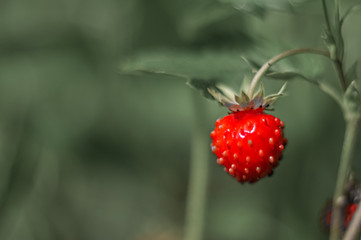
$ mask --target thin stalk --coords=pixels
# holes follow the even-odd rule
[[[350,171],[350,168],[355,148],[359,124],[359,118],[347,118],[346,121],[346,127],[341,157],[340,164],[337,177],[335,191],[333,199],[333,211],[331,228],[330,235],[330,240],[339,240],[341,235],[341,229],[340,229],[342,217],[342,208],[344,204],[344,191]]]
[[[334,59],[334,63],[338,74],[339,79],[341,83],[342,90],[345,92],[347,88],[346,83],[345,76],[344,78],[344,73],[342,65],[342,62],[340,60],[336,59],[335,61]]]
[[[205,113],[205,108],[199,95],[196,91],[193,91],[193,102],[194,112],[193,110],[194,122],[191,152],[190,171],[188,187],[188,193],[186,207],[186,211],[184,235],[184,240],[201,240],[203,237],[203,230],[205,210],[208,178],[209,144],[208,145],[209,139],[206,137],[209,136],[207,129],[204,123],[206,118]]]
[[[335,37],[337,40],[337,45],[336,43],[337,49],[337,57],[340,62],[342,62],[344,57],[344,42],[341,29],[341,17],[340,19],[341,7],[340,0],[335,0],[334,4],[335,20],[334,18],[335,24],[334,22],[335,30]]]
[[[339,16],[340,12],[340,7],[339,0],[335,0],[334,2],[335,14],[335,20],[334,25],[336,29],[335,28],[335,33],[331,27],[327,6],[325,0],[322,0],[322,4],[325,21],[327,30],[328,30],[331,35],[332,40],[335,44],[337,47],[336,40],[340,43],[339,45],[343,47],[343,39],[341,35],[341,21]],[[343,53],[343,49],[337,49],[337,53],[334,60],[332,57],[333,61],[337,71],[339,79],[340,80],[343,91],[345,91],[347,87],[346,85],[346,81],[344,75],[342,64]]]
[[[331,28],[329,18],[327,7],[325,0],[322,0],[322,4],[324,16],[325,18],[326,26],[329,32],[331,32]]]
[[[325,50],[316,49],[310,48],[303,48],[299,49],[289,50],[277,55],[268,61],[261,67],[252,80],[248,93],[248,95],[252,100],[254,92],[254,91],[256,87],[262,76],[266,73],[269,68],[277,62],[283,59],[284,58],[294,55],[304,53],[309,53],[321,55],[325,56],[329,58],[329,52]]]

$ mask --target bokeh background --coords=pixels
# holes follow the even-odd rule
[[[303,47],[324,48],[321,35],[324,22],[319,1],[295,0],[262,1],[242,0],[86,0],[30,0],[1,0],[0,5],[0,239],[48,240],[53,239],[82,240],[116,239],[145,240],[177,240],[182,238],[189,171],[189,162],[195,110],[194,91],[182,78],[136,72],[132,70],[161,70],[207,80],[217,79],[235,88],[239,87],[245,74],[250,72],[250,67],[242,60],[242,56],[260,64],[276,54],[289,49]],[[264,179],[253,185],[241,185],[217,166],[215,157],[209,153],[209,175],[205,222],[205,239],[216,240],[255,239],[327,239],[327,235],[320,226],[319,221],[322,208],[333,193],[344,130],[343,118],[340,110],[333,100],[311,84],[297,79],[288,85],[288,96],[278,101],[273,112],[286,123],[285,133],[289,141],[284,158],[272,177]],[[328,61],[321,57],[308,55],[287,60],[274,67],[281,70],[295,70],[315,79],[332,82],[335,87],[339,87],[334,70]],[[346,19],[343,30],[345,42],[345,69],[349,68],[356,60],[360,60],[361,16],[356,13]],[[198,94],[205,115],[204,124],[210,133],[216,119],[225,115],[227,110]],[[282,81],[265,79],[266,92],[271,93],[281,87]],[[357,147],[355,169],[356,176],[360,173],[361,148]],[[344,0],[342,11],[353,2]]]

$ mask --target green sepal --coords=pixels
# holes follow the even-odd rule
[[[355,5],[354,5],[347,9],[345,13],[340,20],[340,27],[342,28],[343,25],[348,16],[352,15],[352,13],[356,12],[360,10],[361,10],[361,4],[357,4]]]
[[[226,96],[229,99],[233,101],[235,101],[235,97],[237,94],[230,88],[225,85],[220,83],[221,84],[217,84],[217,89],[221,91],[225,97]]]
[[[250,101],[250,100],[247,94],[243,91],[241,91],[241,96],[236,95],[235,98],[236,101],[240,106],[245,108],[246,107],[247,107]]]
[[[208,88],[207,90],[211,96],[220,103],[229,109],[234,112],[242,110],[241,106],[236,102],[224,95],[220,91],[216,89]]]
[[[260,87],[256,94],[252,100],[253,101],[256,108],[263,105],[264,97],[264,87],[262,81],[260,84]]]
[[[264,99],[263,105],[267,107],[268,106],[272,104],[280,97],[284,96],[284,92],[286,88],[287,84],[287,82],[283,84],[281,88],[277,94],[273,94],[266,97]]]

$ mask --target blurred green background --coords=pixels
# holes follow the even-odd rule
[[[0,239],[14,240],[81,239],[177,240],[182,238],[188,178],[194,107],[192,95],[195,90],[188,87],[181,78],[149,74],[132,74],[132,70],[162,70],[203,79],[217,79],[237,89],[250,69],[240,56],[246,57],[260,63],[285,50],[302,47],[323,47],[321,32],[323,24],[320,1],[302,0],[255,1],[249,0],[102,0],[31,0],[1,0],[0,6]],[[264,179],[253,185],[241,185],[216,165],[216,157],[209,155],[210,175],[206,210],[205,239],[215,240],[256,239],[328,239],[319,225],[320,213],[325,202],[333,193],[344,128],[341,111],[333,101],[318,89],[303,81],[292,81],[288,86],[288,96],[277,102],[274,113],[286,123],[285,133],[289,141],[283,160],[271,178]],[[309,55],[290,59],[274,67],[283,70],[294,69],[311,77],[332,82],[338,88],[335,72],[327,60],[321,57]],[[345,22],[343,31],[346,47],[345,66],[347,70],[360,57],[361,15],[353,14]],[[216,119],[225,115],[227,110],[199,95],[206,113],[204,122],[210,133]],[[283,82],[265,79],[267,93],[275,92]],[[361,171],[360,160],[354,166],[356,175]],[[357,147],[356,159],[361,159],[361,148]],[[343,10],[353,2],[344,0]]]

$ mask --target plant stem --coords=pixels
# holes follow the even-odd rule
[[[322,4],[324,16],[325,18],[326,26],[327,30],[331,33],[331,30],[329,18],[327,7],[325,0],[322,0]]]
[[[350,168],[355,148],[355,145],[357,137],[359,122],[359,117],[354,117],[352,118],[346,118],[346,127],[344,140],[341,157],[336,184],[335,191],[333,199],[333,211],[331,228],[330,235],[330,240],[339,240],[341,235],[341,229],[340,229],[342,218],[342,208],[344,204],[344,191],[350,171]]]
[[[337,60],[333,60],[336,68],[337,70],[338,76],[341,83],[341,86],[344,92],[345,92],[347,88],[346,83],[345,76],[344,78],[344,73],[342,65],[342,62],[340,60],[336,59]]]
[[[204,215],[205,211],[208,176],[208,162],[209,158],[208,131],[204,123],[206,118],[205,113],[205,108],[201,99],[196,91],[193,91],[193,102],[194,112],[193,110],[194,122],[191,152],[190,171],[188,187],[188,193],[186,207],[186,211],[184,235],[184,240],[201,240],[203,236]]]
[[[258,71],[252,80],[248,93],[248,95],[252,100],[255,88],[261,78],[272,65],[284,58],[294,55],[304,53],[308,53],[317,54],[325,56],[329,58],[329,52],[325,50],[316,49],[310,48],[303,48],[299,49],[289,50],[277,55],[265,63]]]
[[[361,228],[361,207],[358,207],[348,228],[344,236],[343,240],[354,240],[358,238],[360,234]]]
[[[336,56],[332,57],[331,58],[334,63],[337,70],[338,75],[343,91],[346,91],[347,86],[346,85],[346,81],[344,75],[342,64],[343,53],[343,39],[341,35],[341,21],[339,16],[340,12],[340,7],[339,0],[335,0],[334,2],[335,16],[335,20],[334,25],[336,29],[334,30],[337,32],[333,32],[330,23],[327,7],[325,0],[322,0],[322,5],[327,31],[329,31],[331,39],[335,44],[335,46],[342,46],[342,47],[338,47]],[[336,44],[336,41],[340,42],[338,43],[340,44]]]

